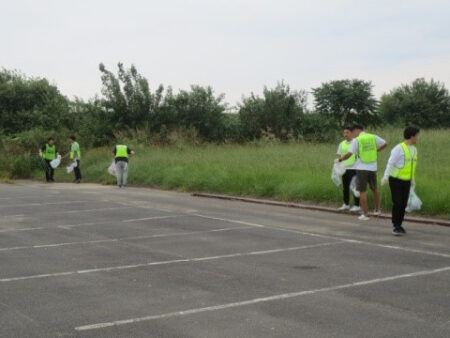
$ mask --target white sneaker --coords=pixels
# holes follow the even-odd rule
[[[350,208],[350,206],[345,204],[344,204],[339,208],[336,210],[341,211],[349,210]]]
[[[381,214],[381,210],[375,210],[373,213],[374,216],[380,216]]]
[[[358,206],[352,206],[349,211],[352,212],[356,213],[361,211],[361,208]]]
[[[358,219],[358,220],[365,221],[369,220],[370,218],[363,214],[359,216]]]

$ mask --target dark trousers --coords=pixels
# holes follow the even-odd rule
[[[74,169],[75,178],[76,180],[80,180],[82,179],[80,167],[80,160],[77,160],[77,165]]]
[[[356,176],[356,170],[346,170],[345,174],[342,176],[343,190],[343,195],[344,203],[349,206],[350,196],[350,186],[352,179],[352,178]],[[359,206],[359,202],[360,202],[359,198],[355,197],[354,198],[354,204],[355,206]]]
[[[54,170],[51,166],[50,164],[51,160],[49,160],[45,159],[46,168],[45,169],[46,180],[47,182],[54,181]]]
[[[406,181],[391,177],[389,177],[389,184],[391,192],[393,205],[392,208],[392,221],[394,228],[398,228],[402,225],[409,196],[411,185],[411,181]]]

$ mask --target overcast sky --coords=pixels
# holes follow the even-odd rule
[[[377,96],[402,83],[409,82],[418,77],[432,78],[444,82],[450,89],[450,0],[309,0],[149,0],[145,1],[85,0],[46,0],[32,1],[2,1],[0,12],[0,67],[19,70],[28,75],[44,77],[57,84],[61,91],[69,97],[79,96],[86,99],[100,93],[101,84],[98,63],[103,62],[110,70],[116,70],[116,64],[120,61],[127,65],[134,64],[143,75],[148,78],[153,89],[158,83],[184,89],[191,84],[211,85],[217,93],[224,93],[228,102],[232,104],[251,92],[260,93],[264,85],[273,86],[280,80],[285,80],[292,88],[309,90],[326,81],[345,78],[359,78],[372,81]]]

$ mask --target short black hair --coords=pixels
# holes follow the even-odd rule
[[[352,131],[356,129],[363,130],[364,130],[364,126],[360,124],[354,124],[351,129]]]
[[[54,138],[53,137],[49,137],[47,141],[49,141],[53,140],[54,142]]]
[[[72,135],[72,136],[69,137],[71,140],[76,141],[76,137]]]
[[[404,130],[403,136],[404,134],[404,139],[408,140],[409,139],[412,137],[416,136],[420,131],[420,129],[418,127],[414,126],[407,126]]]
[[[350,130],[351,132],[352,128],[351,126],[345,126],[344,125],[343,130]]]

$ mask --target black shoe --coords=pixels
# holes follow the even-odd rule
[[[77,180],[75,180],[76,185],[77,184],[80,184],[81,182],[81,180],[79,179]]]
[[[406,234],[406,230],[401,226],[398,228],[402,234]]]
[[[403,234],[401,230],[399,229],[401,228],[394,228],[392,232],[393,235],[396,236],[401,236]]]

